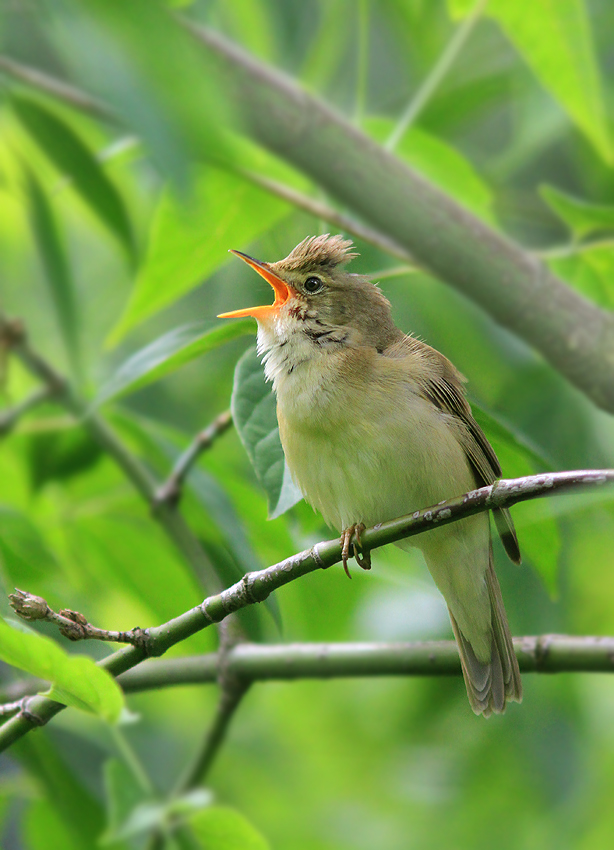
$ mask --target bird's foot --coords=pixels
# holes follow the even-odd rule
[[[353,556],[360,567],[364,570],[371,570],[371,561],[370,552],[362,550],[361,535],[366,527],[363,523],[356,523],[344,530],[341,536],[340,540],[342,547],[342,563],[347,576],[351,579],[351,575],[348,566],[348,561],[350,557],[350,545],[352,545],[353,551]]]

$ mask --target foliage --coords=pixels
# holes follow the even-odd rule
[[[611,87],[606,87],[614,9],[606,0],[536,1],[529,15],[518,0],[386,0],[380,4],[346,0],[195,2],[51,0],[3,8],[0,129],[0,313],[22,318],[31,346],[71,382],[82,406],[66,406],[60,396],[34,397],[41,384],[0,338],[0,575],[4,600],[16,585],[44,597],[55,610],[67,605],[110,630],[159,625],[196,605],[210,589],[202,564],[213,565],[221,585],[333,535],[297,496],[284,467],[269,390],[255,361],[251,323],[216,322],[217,313],[258,301],[267,286],[227,252],[232,247],[264,259],[278,260],[306,235],[336,229],[307,211],[310,200],[336,207],[323,188],[248,137],[221,75],[184,22],[209,26],[304,85],[480,219],[523,244],[589,300],[610,311],[614,304],[614,189]],[[9,750],[0,787],[0,843],[11,850],[163,847],[250,848],[404,848],[569,847],[598,850],[611,844],[614,752],[610,723],[614,683],[606,676],[525,677],[525,704],[487,722],[470,714],[461,679],[360,679],[254,684],[243,701],[210,778],[189,770],[216,715],[216,688],[159,689],[127,698],[132,722],[117,727],[121,694],[105,672],[82,656],[105,657],[102,644],[75,648],[42,623],[27,634],[0,623],[4,702],[9,702],[25,671],[53,682],[57,698],[90,711],[68,710]],[[352,269],[381,280],[399,325],[443,351],[467,377],[470,399],[508,478],[553,469],[614,466],[613,423],[521,341],[454,290],[362,237]],[[514,633],[614,634],[613,501],[602,494],[520,504],[514,511],[525,564],[518,570],[496,549],[498,571]],[[254,641],[374,641],[450,637],[445,608],[420,558],[389,547],[374,554],[373,573],[315,572],[279,590],[274,603],[249,609],[240,626]],[[154,494],[195,435],[231,405],[236,427],[217,437],[188,475],[178,513],[156,510]],[[173,649],[173,656],[212,651],[217,637],[210,628]],[[102,421],[123,451],[113,454],[92,423]],[[409,103],[412,123],[393,139]],[[139,490],[127,469],[133,460],[140,471]]]

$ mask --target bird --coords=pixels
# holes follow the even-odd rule
[[[497,456],[473,416],[463,388],[465,379],[445,356],[416,337],[404,333],[394,324],[390,303],[379,288],[365,276],[348,272],[345,265],[358,255],[344,236],[326,234],[305,238],[283,260],[267,263],[236,250],[231,251],[267,280],[275,294],[274,304],[221,313],[220,318],[251,316],[258,320],[257,349],[276,396],[279,432],[289,472],[307,502],[320,513],[327,524],[340,531],[346,572],[351,543],[359,566],[370,568],[370,557],[361,551],[360,533],[366,528],[495,482],[502,474]],[[489,514],[485,512],[429,530],[396,545],[420,548],[432,577],[446,602],[458,649],[469,702],[474,712],[485,716],[504,713],[507,702],[522,700],[522,683],[498,580],[495,573]],[[504,508],[493,511],[495,525],[510,560],[520,564],[519,545],[510,513]]]

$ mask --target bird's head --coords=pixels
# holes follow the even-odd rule
[[[257,271],[273,288],[275,295],[274,303],[221,314],[221,318],[251,316],[257,319],[259,327],[258,344],[260,353],[273,352],[275,348],[289,346],[292,352],[284,351],[284,362],[302,361],[318,354],[344,347],[371,347],[381,351],[393,342],[400,334],[392,322],[390,304],[378,288],[365,277],[347,272],[343,266],[357,254],[351,251],[352,243],[340,237],[326,235],[308,238],[299,243],[286,258],[273,263],[262,262],[237,251],[231,251]]]

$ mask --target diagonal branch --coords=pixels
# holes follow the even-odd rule
[[[196,607],[160,626],[146,630],[138,646],[129,646],[114,653],[98,663],[116,677],[136,666],[147,657],[161,656],[171,647],[244,607],[263,601],[275,590],[317,569],[325,569],[341,561],[341,542],[337,539],[318,543],[311,548],[257,572],[248,573],[236,584],[216,595],[209,597]],[[552,473],[499,481],[494,484],[366,530],[361,535],[362,548],[373,549],[493,508],[509,507],[520,502],[558,493],[574,492],[614,482],[614,470],[584,470],[579,471]],[[8,721],[0,729],[0,751],[5,749],[35,727],[46,723],[65,707],[45,697],[37,696],[27,700],[19,714]]]
[[[208,591],[220,588],[220,582],[211,561],[176,507],[166,502],[157,503],[157,483],[149,471],[125,445],[102,417],[90,412],[85,401],[76,394],[68,382],[30,345],[23,325],[18,321],[7,319],[0,311],[0,339],[5,338],[9,340],[11,353],[19,359],[25,367],[45,385],[58,403],[71,413],[90,433],[93,438],[109,455],[122,470],[128,479],[151,508],[156,519],[185,558]]]
[[[410,252],[417,262],[473,300],[502,325],[530,344],[572,383],[603,408],[614,413],[614,313],[599,309],[556,277],[538,258],[486,225],[316,97],[304,90],[297,82],[266,65],[210,29],[186,24],[207,53],[216,60],[221,78],[246,132],[261,144],[300,169],[370,225]]]
[[[289,78],[251,56],[212,30],[186,24],[207,52],[215,58],[246,132],[254,139],[309,175],[325,190],[361,217],[371,228],[360,225],[369,241],[396,246],[392,252],[398,256],[400,252],[470,298],[501,324],[541,353],[559,372],[603,409],[614,413],[614,313],[598,308],[554,275],[540,259],[486,225],[325,104]],[[83,92],[6,57],[0,57],[0,68],[16,78],[86,111],[100,112],[100,105]],[[348,233],[359,232],[347,226]]]

